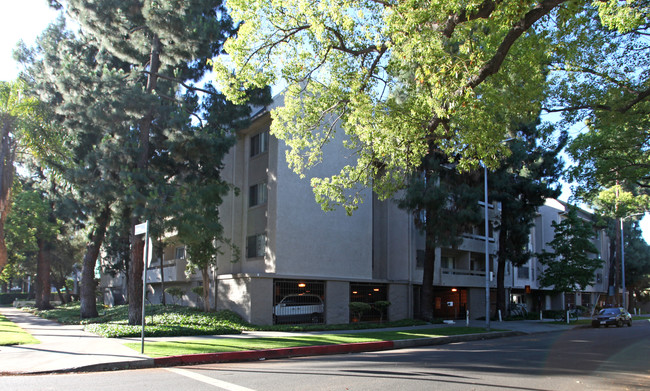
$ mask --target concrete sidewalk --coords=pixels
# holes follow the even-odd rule
[[[0,307],[0,313],[39,340],[41,344],[35,344],[8,346],[0,346],[0,359],[2,363],[0,374],[26,374],[64,372],[69,372],[94,369],[99,370],[110,369],[114,367],[127,368],[149,367],[154,365],[152,359],[124,346],[119,340],[105,338],[83,331],[83,326],[75,325],[62,325],[56,322],[44,319],[12,307]]]
[[[83,326],[58,324],[12,307],[0,307],[0,313],[42,342],[38,344],[9,346],[0,346],[0,359],[3,364],[0,374],[7,375],[112,370],[213,362],[245,361],[276,358],[383,350],[418,346],[443,344],[455,342],[565,330],[575,327],[536,321],[492,322],[491,329],[505,331],[445,337],[412,339],[408,340],[304,347],[245,352],[217,353],[168,357],[152,359],[124,346],[125,342],[141,342],[140,338],[130,338],[112,339],[100,337],[83,331]],[[240,335],[148,338],[146,342],[169,340],[200,340],[220,338],[244,338],[267,337],[281,338],[299,335],[307,335],[372,332],[378,329],[369,330],[349,330],[296,333],[282,332],[245,332]],[[467,325],[464,321],[458,321],[451,325],[447,324],[381,329],[395,331],[455,326],[460,327]],[[470,327],[485,327],[485,321],[470,321]]]

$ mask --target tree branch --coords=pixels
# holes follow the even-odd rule
[[[326,27],[326,30],[330,31],[335,37],[339,41],[339,46],[332,46],[332,49],[338,50],[351,55],[356,56],[373,53],[374,52],[383,52],[388,49],[383,43],[381,47],[377,47],[376,45],[372,45],[362,49],[355,50],[347,47],[344,38],[339,31],[335,29],[330,27]]]
[[[501,3],[501,0],[485,0],[477,10],[468,15],[465,9],[458,13],[450,15],[444,25],[442,32],[443,35],[448,38],[452,36],[456,26],[462,23],[473,20],[483,18],[488,18],[495,9],[498,4]]]
[[[162,79],[175,82],[190,90],[197,91],[205,93],[212,95],[218,95],[218,93],[194,86],[186,84],[186,83],[181,80],[180,79],[164,75],[158,73],[154,73],[144,70],[143,73],[150,75],[152,75]]]
[[[481,68],[477,74],[470,78],[466,85],[455,92],[453,96],[459,96],[467,89],[474,89],[490,76],[498,72],[514,43],[536,22],[549,13],[557,6],[568,0],[543,0],[531,10],[525,14],[523,18],[513,25],[513,26],[504,38],[491,59],[486,62]],[[436,130],[443,120],[443,119],[434,114],[427,127],[428,131],[431,133]],[[489,8],[487,4],[480,9],[486,9],[482,12],[488,13]],[[463,20],[457,19],[461,22]]]

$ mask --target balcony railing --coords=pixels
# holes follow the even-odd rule
[[[486,275],[485,271],[475,270],[460,269],[450,268],[442,268],[441,270],[442,274],[454,275],[461,276],[484,276]]]

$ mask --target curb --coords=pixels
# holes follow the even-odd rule
[[[161,367],[208,363],[239,362],[296,357],[342,354],[398,349],[414,347],[440,345],[459,342],[492,339],[506,337],[527,335],[523,332],[509,331],[507,332],[497,332],[486,334],[467,334],[455,336],[447,336],[432,338],[423,338],[389,341],[368,342],[330,345],[321,345],[301,347],[246,351],[184,355],[163,357],[153,359],[155,367]]]
[[[0,372],[0,374],[9,376],[18,375],[34,375],[110,371],[137,369],[156,368],[201,364],[255,361],[261,361],[270,359],[356,353],[440,345],[461,342],[493,339],[526,335],[531,334],[519,331],[504,331],[487,333],[467,334],[452,336],[443,336],[431,338],[422,338],[388,341],[367,342],[329,345],[322,345],[286,348],[215,353],[192,354],[107,363],[94,364],[78,367],[36,372]]]

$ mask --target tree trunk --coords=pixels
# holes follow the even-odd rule
[[[101,246],[103,242],[110,219],[110,204],[105,204],[95,224],[95,228],[87,245],[82,266],[80,288],[80,313],[82,319],[98,317],[96,301],[96,294],[95,269]]]
[[[143,261],[144,249],[144,241],[142,237],[137,237],[134,233],[134,226],[142,222],[138,216],[131,218],[131,266],[129,270],[128,292],[129,296],[129,325],[142,325],[142,303],[141,299],[142,291],[142,276],[144,269]],[[154,116],[153,108],[149,111],[140,122],[139,147],[140,154],[138,158],[136,166],[140,174],[146,177],[148,168],[149,152],[149,134]],[[160,65],[160,57],[161,43],[159,37],[155,36],[152,39],[149,66],[149,70],[146,91],[150,93],[155,90],[157,83],[157,75]],[[140,185],[144,188],[144,183]]]
[[[209,295],[210,291],[209,270],[209,265],[206,265],[201,268],[202,279],[203,285],[203,295],[204,312],[210,312],[210,300]]]
[[[142,278],[144,270],[144,241],[142,235],[135,236],[134,227],[140,222],[136,219],[131,219],[131,241],[132,245],[129,271],[128,290],[129,301],[128,312],[128,319],[129,325],[142,325],[142,295],[143,283]]]
[[[3,114],[0,118],[2,128],[0,136],[0,273],[8,262],[7,250],[5,241],[4,224],[10,209],[11,197],[11,191],[15,170],[14,164],[15,156],[15,149],[14,140],[12,139],[11,132],[15,118],[7,114]]]
[[[54,286],[57,292],[58,298],[59,296],[59,301],[63,304],[67,303],[67,301],[64,295],[62,294],[61,289],[58,285],[56,285]]]
[[[434,317],[433,310],[433,286],[436,248],[434,243],[436,243],[435,239],[431,237],[428,226],[431,222],[427,222],[427,226],[424,262],[423,267],[423,277],[420,298],[420,317],[426,321],[432,321]]]
[[[50,281],[50,259],[46,249],[46,241],[42,239],[38,239],[37,244],[38,244],[37,265],[37,274],[36,307],[40,310],[52,309],[50,302],[50,292],[51,288]]]

